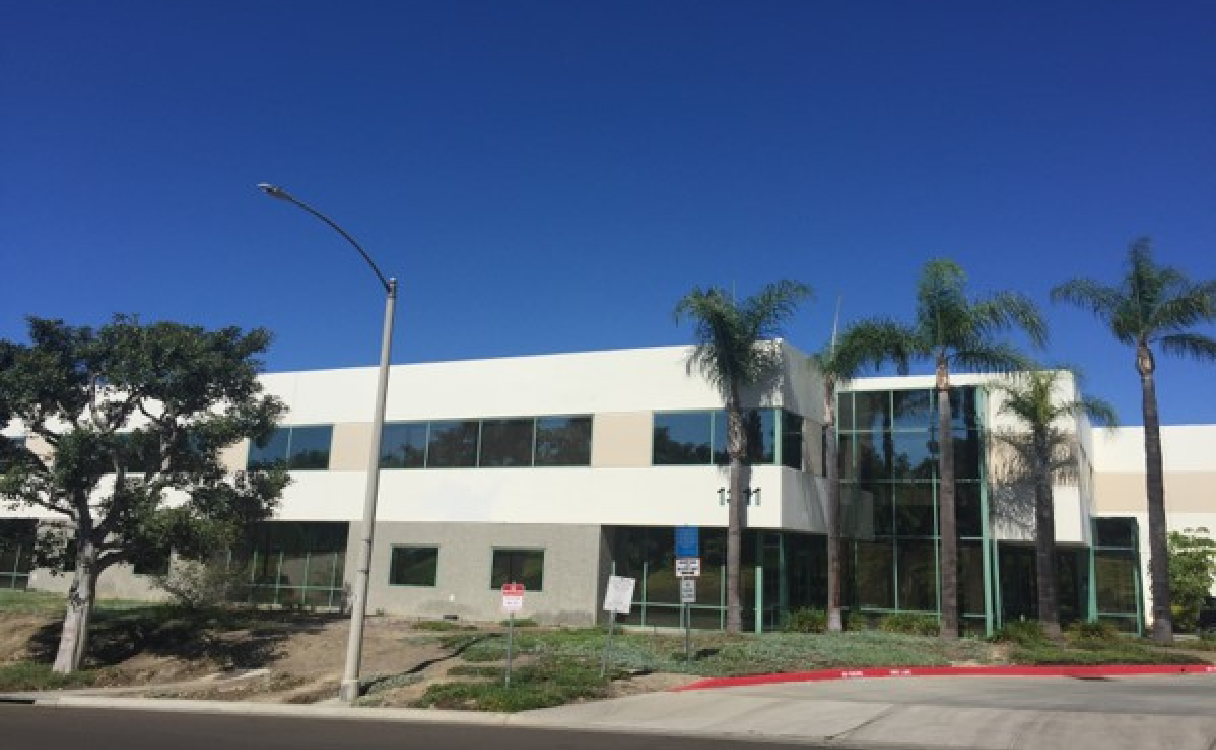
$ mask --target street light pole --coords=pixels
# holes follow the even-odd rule
[[[376,401],[368,461],[367,478],[361,529],[361,537],[354,589],[350,627],[343,676],[339,692],[339,700],[352,705],[359,695],[359,677],[371,558],[373,544],[380,472],[380,448],[385,416],[392,340],[397,292],[397,279],[386,278],[371,258],[352,237],[328,217],[276,186],[261,182],[258,187],[269,196],[291,203],[320,219],[341,235],[360,255],[376,275],[386,291],[386,302]]]

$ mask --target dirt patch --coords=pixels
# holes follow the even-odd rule
[[[701,676],[686,674],[656,672],[630,676],[629,680],[614,680],[610,686],[610,697],[614,698],[647,693],[669,691],[705,679]]]
[[[31,647],[37,634],[56,623],[56,619],[43,616],[29,615],[11,615],[0,618],[0,662],[28,660],[33,654]]]
[[[175,631],[127,636],[119,625],[98,635],[85,662],[101,669],[97,686],[137,697],[308,704],[336,699],[343,669],[350,622],[344,618],[292,620],[281,613],[266,613],[266,624],[236,629],[208,628],[180,631],[191,634],[173,642]],[[366,621],[360,675],[373,686],[362,700],[363,705],[406,708],[419,699],[430,685],[438,683],[501,680],[503,663],[465,662],[454,649],[444,645],[445,638],[455,634],[414,627],[414,620],[374,616]],[[0,616],[0,659],[46,658],[57,620],[41,616]],[[696,681],[696,676],[647,672],[609,685],[610,698],[666,690]],[[527,655],[516,657],[517,670],[531,661]]]

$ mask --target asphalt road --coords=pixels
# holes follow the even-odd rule
[[[290,750],[482,750],[658,750],[733,750],[758,747],[752,741],[627,734],[615,732],[588,732],[446,724],[282,717],[269,717],[0,705],[0,750]]]

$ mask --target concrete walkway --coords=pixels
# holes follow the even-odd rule
[[[824,683],[777,684],[642,695],[508,715],[409,709],[353,709],[334,704],[301,706],[252,703],[129,699],[110,695],[34,694],[28,697],[40,705],[300,716],[328,718],[465,723],[641,733],[741,737],[833,747],[964,748],[1136,749],[1216,750],[1216,673],[1078,679],[1066,677],[895,677]]]

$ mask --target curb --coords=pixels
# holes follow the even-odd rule
[[[167,699],[141,699],[91,695],[50,695],[39,693],[12,697],[18,702],[52,708],[96,708],[163,712],[322,718],[331,719],[474,724],[504,726],[512,722],[513,714],[425,709],[356,708],[336,705],[331,706],[314,704],[299,705],[250,702]]]
[[[744,675],[730,677],[710,678],[672,689],[670,693],[710,689],[804,682],[819,682],[890,677],[971,676],[1056,676],[1082,678],[1163,674],[1216,674],[1216,665],[1180,665],[993,665],[960,667],[950,666],[892,667],[849,669],[831,669],[797,672]]]

